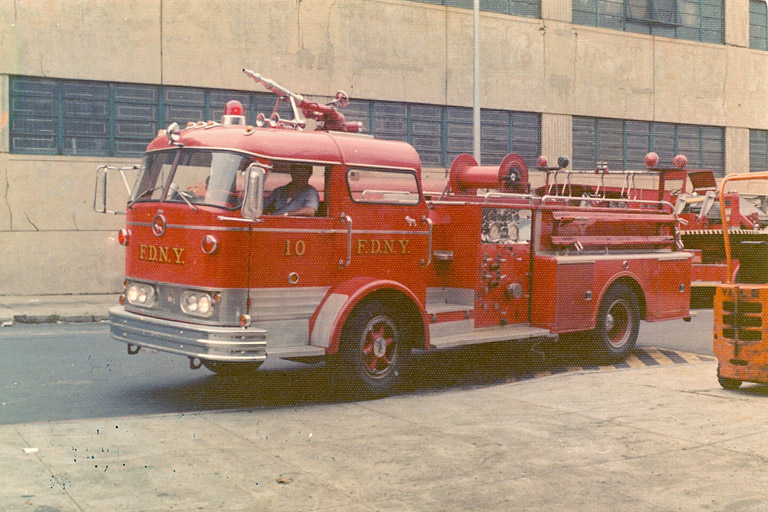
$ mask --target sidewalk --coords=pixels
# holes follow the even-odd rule
[[[108,309],[118,304],[119,293],[111,294],[77,295],[10,296],[0,296],[0,326],[9,326],[16,323],[88,322],[108,320]]]
[[[749,385],[737,392],[722,391],[716,380],[716,361],[699,363],[568,373],[503,385],[402,395],[374,401],[348,402],[301,401],[287,406],[263,404],[255,396],[253,406],[238,410],[87,419],[0,426],[0,508],[13,511],[204,510],[400,511],[507,510],[753,511],[766,510],[768,476],[764,470],[768,449],[764,440],[768,418],[765,387]],[[267,393],[289,384],[279,375],[262,376],[249,383],[236,383],[216,375],[203,376],[212,401],[234,393]],[[136,392],[149,396],[168,391],[149,384]]]

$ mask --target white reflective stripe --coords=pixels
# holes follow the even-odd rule
[[[348,299],[348,295],[340,294],[331,294],[323,305],[315,321],[314,327],[312,332],[310,344],[314,346],[329,347],[331,333],[337,317],[342,308]]]

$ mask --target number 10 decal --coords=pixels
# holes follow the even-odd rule
[[[296,256],[303,256],[306,248],[304,240],[299,240],[294,243],[289,240],[285,240],[285,256],[288,257],[295,255]]]

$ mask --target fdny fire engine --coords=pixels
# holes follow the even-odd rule
[[[453,163],[447,185],[439,194],[426,196],[422,188],[420,157],[410,144],[362,136],[359,124],[347,121],[339,109],[349,102],[343,91],[328,105],[310,101],[247,69],[243,72],[278,96],[273,114],[258,116],[256,126],[247,125],[240,104],[230,101],[221,122],[198,122],[181,129],[175,122],[150,143],[127,202],[125,227],[118,236],[126,252],[124,292],[110,313],[112,337],[125,343],[131,355],[145,348],[188,356],[192,368],[203,366],[219,374],[256,368],[268,358],[327,363],[350,387],[375,396],[391,392],[403,380],[411,352],[493,342],[557,337],[606,363],[624,359],[634,347],[640,322],[689,318],[691,255],[681,249],[674,207],[660,198],[599,197],[588,200],[532,191],[525,162],[519,155],[509,154],[498,167],[479,166],[470,155],[462,155]],[[106,212],[107,167],[98,172],[95,209]],[[567,158],[550,168],[541,158],[540,165],[551,173],[566,172]],[[293,119],[282,119],[276,112],[283,103],[293,108]]]

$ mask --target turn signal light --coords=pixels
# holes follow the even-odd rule
[[[218,242],[214,236],[210,235],[205,235],[202,240],[201,246],[204,253],[209,255],[214,253],[218,246]]]
[[[124,247],[128,245],[129,237],[129,232],[125,229],[121,229],[118,233],[118,241],[120,245]]]

